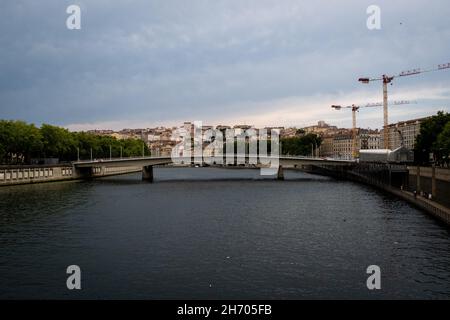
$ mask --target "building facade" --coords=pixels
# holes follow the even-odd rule
[[[389,149],[393,150],[401,146],[403,141],[404,147],[410,150],[414,150],[416,138],[420,131],[420,125],[426,118],[420,118],[418,119],[409,120],[400,122],[388,125],[389,135]],[[383,134],[381,134],[381,145],[384,145],[383,138]]]
[[[338,134],[333,137],[333,157],[339,159],[343,159],[348,160],[352,159],[353,147],[353,138],[352,134]]]
[[[322,142],[319,149],[319,155],[322,157],[333,157],[334,155],[334,148],[333,150],[334,142],[334,137],[332,136],[323,136],[322,138]]]

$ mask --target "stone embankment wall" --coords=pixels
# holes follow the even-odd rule
[[[57,181],[73,180],[82,178],[70,164],[66,165],[53,165],[19,166],[0,166],[0,186],[16,185],[23,184]],[[115,175],[141,171],[142,167],[102,167],[92,167],[91,177],[98,177]]]

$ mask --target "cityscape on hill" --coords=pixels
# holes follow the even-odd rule
[[[320,121],[315,125],[308,126],[299,128],[295,127],[264,127],[264,129],[278,129],[280,133],[280,138],[292,138],[299,137],[309,134],[314,134],[321,137],[321,144],[316,149],[312,150],[312,155],[343,159],[351,159],[354,157],[353,152],[353,129],[343,128],[328,124],[323,121]],[[174,132],[179,127],[161,127],[152,128],[137,128],[133,129],[127,128],[119,131],[98,129],[88,130],[86,132],[97,135],[104,136],[110,136],[120,140],[123,139],[140,139],[146,143],[152,155],[159,156],[170,156],[172,149],[177,142],[174,138]],[[390,137],[389,144],[389,149],[395,149],[403,145],[410,150],[414,150],[415,140],[420,131],[420,123],[427,118],[422,118],[403,121],[389,125],[388,129]],[[383,133],[384,129],[368,129],[356,128],[356,138],[357,150],[364,149],[383,149]],[[202,132],[211,129],[223,130],[227,129],[244,130],[256,127],[250,125],[235,125],[231,126],[221,125],[212,126],[208,125],[202,125]],[[194,124],[190,122],[184,122],[183,127],[187,126],[193,130]]]

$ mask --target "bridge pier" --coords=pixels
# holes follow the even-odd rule
[[[436,166],[434,161],[432,165],[431,181],[432,187],[431,186],[432,194],[432,198],[435,198],[436,196]]]
[[[93,176],[93,168],[91,167],[79,167],[73,166],[73,176],[78,179],[91,179]]]
[[[153,182],[153,166],[149,165],[151,166],[144,166],[142,172],[142,180],[144,180],[149,182]]]
[[[280,165],[279,165],[277,173],[277,180],[284,180],[284,176],[283,167]]]
[[[420,165],[418,165],[416,169],[416,190],[417,194],[420,194],[421,189],[421,185],[420,176],[421,175],[420,170]]]

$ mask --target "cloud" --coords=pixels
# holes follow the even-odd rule
[[[126,121],[120,120],[116,121],[76,123],[65,126],[74,131],[97,129],[116,129],[136,127],[143,128],[165,125],[170,126],[180,126],[185,121],[201,121],[205,124],[218,125],[252,124],[258,127],[273,126],[294,126],[299,127],[315,124],[319,120],[324,120],[329,123],[343,127],[351,127],[351,111],[346,109],[338,111],[331,109],[331,104],[352,105],[350,104],[363,105],[369,103],[382,102],[380,93],[367,90],[360,89],[350,92],[342,92],[335,94],[291,97],[261,102],[252,102],[223,106],[223,110],[235,110],[230,114],[205,113],[200,116],[194,114],[183,117],[175,117],[167,121],[142,120]],[[446,104],[450,95],[450,87],[432,87],[426,88],[418,87],[390,95],[390,101],[410,100],[412,104],[402,105],[390,105],[389,110],[390,122],[400,121],[428,116],[442,110],[450,112],[450,108]],[[361,127],[380,128],[383,124],[383,110],[381,106],[372,108],[361,108],[357,116],[357,125]]]
[[[448,61],[450,30],[450,8],[445,1],[378,1],[382,11],[382,31],[369,31],[366,27],[366,9],[371,1],[322,1],[308,2],[293,0],[278,1],[274,0],[217,1],[195,0],[187,2],[179,0],[155,1],[133,0],[114,2],[99,0],[79,0],[82,10],[82,30],[70,31],[65,28],[65,8],[72,2],[43,0],[38,3],[21,1],[3,2],[0,6],[3,16],[0,22],[0,30],[9,30],[0,34],[0,118],[15,118],[37,123],[47,122],[71,127],[108,126],[121,127],[151,124],[173,124],[193,119],[206,120],[214,123],[240,121],[251,123],[306,124],[322,119],[347,123],[345,116],[330,110],[330,103],[351,103],[355,101],[381,101],[379,84],[363,86],[355,80],[361,76],[377,76],[388,72],[396,73],[409,68],[431,66]],[[439,107],[449,106],[450,98],[444,89],[450,85],[450,70],[395,81],[389,92],[407,99],[426,99],[417,114],[431,114]],[[361,111],[361,124],[380,126],[376,120],[366,122]],[[435,88],[444,88],[442,93]]]

